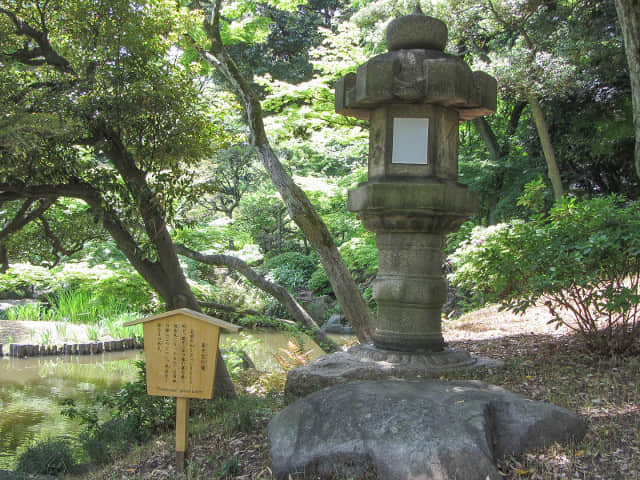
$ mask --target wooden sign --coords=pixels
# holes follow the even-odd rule
[[[234,325],[189,309],[179,309],[125,323],[124,326],[132,326],[143,322],[144,348],[146,361],[147,391],[149,395],[176,397],[176,451],[177,467],[179,471],[183,470],[188,444],[189,398],[209,399],[213,396],[219,337],[221,328],[236,332],[241,329]]]

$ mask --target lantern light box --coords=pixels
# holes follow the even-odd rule
[[[405,164],[428,165],[428,144],[429,122],[429,118],[417,118],[395,117],[393,120],[393,134],[392,163],[397,164]]]

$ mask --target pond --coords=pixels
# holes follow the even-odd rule
[[[62,416],[60,402],[66,398],[72,398],[80,404],[88,402],[98,393],[116,393],[124,382],[135,379],[137,371],[133,361],[142,357],[140,352],[130,351],[91,356],[55,357],[39,357],[24,359],[6,357],[0,358],[0,470],[9,470],[13,467],[16,453],[36,441],[51,437],[72,436],[80,431],[81,427],[78,423]]]
[[[50,437],[73,436],[81,431],[80,424],[61,415],[61,401],[70,397],[81,405],[92,401],[97,393],[116,393],[124,382],[135,380],[138,371],[133,362],[144,357],[141,351],[129,351],[87,356],[36,357],[25,359],[5,357],[0,358],[0,470],[10,470],[14,467],[16,454],[36,441]],[[220,343],[222,350],[244,349],[260,370],[273,370],[281,368],[273,355],[286,346],[293,335],[271,331],[250,331],[234,334],[223,334]],[[311,350],[310,358],[316,358],[322,355],[320,348],[310,339],[306,339],[303,348],[304,352]],[[331,336],[338,342],[345,342],[349,336]]]

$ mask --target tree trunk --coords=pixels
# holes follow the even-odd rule
[[[211,52],[201,52],[206,60],[210,62],[220,70],[233,87],[246,110],[252,142],[261,161],[283,199],[292,219],[301,229],[318,255],[337,298],[361,342],[368,343],[372,341],[371,332],[373,321],[373,316],[351,274],[341,256],[326,225],[317,213],[306,195],[293,181],[286,171],[271,147],[264,126],[263,115],[259,98],[245,78],[241,74],[237,66],[223,45],[219,29],[221,0],[216,0],[210,21],[205,19],[205,28],[211,41]]]
[[[0,242],[0,274],[6,273],[9,267],[9,264],[8,251],[6,247],[3,243]]]
[[[205,255],[190,249],[183,245],[177,243],[176,247],[179,253],[200,262],[212,265],[225,266],[237,271],[247,278],[253,285],[271,295],[278,300],[301,326],[309,330],[311,336],[322,349],[327,353],[340,351],[339,346],[332,340],[320,329],[314,320],[308,313],[284,287],[268,281],[262,276],[257,273],[244,262],[240,259],[226,255]]]
[[[635,160],[634,162],[637,175],[640,177],[640,0],[615,0],[616,10],[623,35],[630,79],[631,87],[633,110],[633,116],[635,128]]]
[[[158,262],[153,263],[142,260],[136,255],[136,251],[129,242],[128,238],[114,225],[113,219],[105,221],[108,216],[102,215],[104,227],[110,232],[118,247],[127,257],[130,262],[143,277],[156,291],[166,303],[167,311],[179,308],[187,308],[201,313],[201,309],[183,273],[175,247],[163,221],[155,223],[163,226],[152,238],[158,254]],[[214,396],[221,398],[236,398],[235,390],[223,358],[218,351],[214,388]],[[94,210],[101,207],[93,204]]]
[[[476,131],[483,140],[489,151],[492,160],[498,162],[501,158],[501,150],[497,138],[486,119],[483,116],[472,120],[472,123]]]
[[[560,201],[564,194],[559,168],[558,168],[546,121],[542,110],[535,94],[529,94],[528,100],[531,107],[534,120],[542,146],[544,155],[548,169],[548,176],[552,184],[555,200]]]

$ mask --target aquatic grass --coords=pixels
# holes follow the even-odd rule
[[[13,321],[30,321],[47,320],[46,309],[41,304],[35,303],[27,303],[27,304],[15,306],[6,310],[5,314],[7,319]]]
[[[64,323],[60,323],[56,324],[56,337],[61,338],[67,337],[68,329],[66,324]]]
[[[91,325],[87,327],[87,335],[89,340],[93,341],[97,341],[101,338],[102,334],[102,329],[100,324],[95,324],[97,325]]]
[[[123,324],[129,321],[143,317],[144,314],[136,312],[127,311],[129,312],[119,312],[102,318],[100,323],[103,333],[106,334],[115,339],[122,338],[132,338],[130,337],[142,338],[143,334],[143,328],[142,324],[136,325],[132,327],[124,327]]]
[[[52,345],[54,336],[52,330],[48,329],[44,329],[40,334],[39,337],[39,343],[42,345],[47,346],[47,347]]]
[[[101,313],[98,305],[92,301],[91,295],[87,292],[64,291],[57,294],[50,299],[52,307],[50,316],[52,320],[65,321],[73,323],[92,323],[98,319]]]

